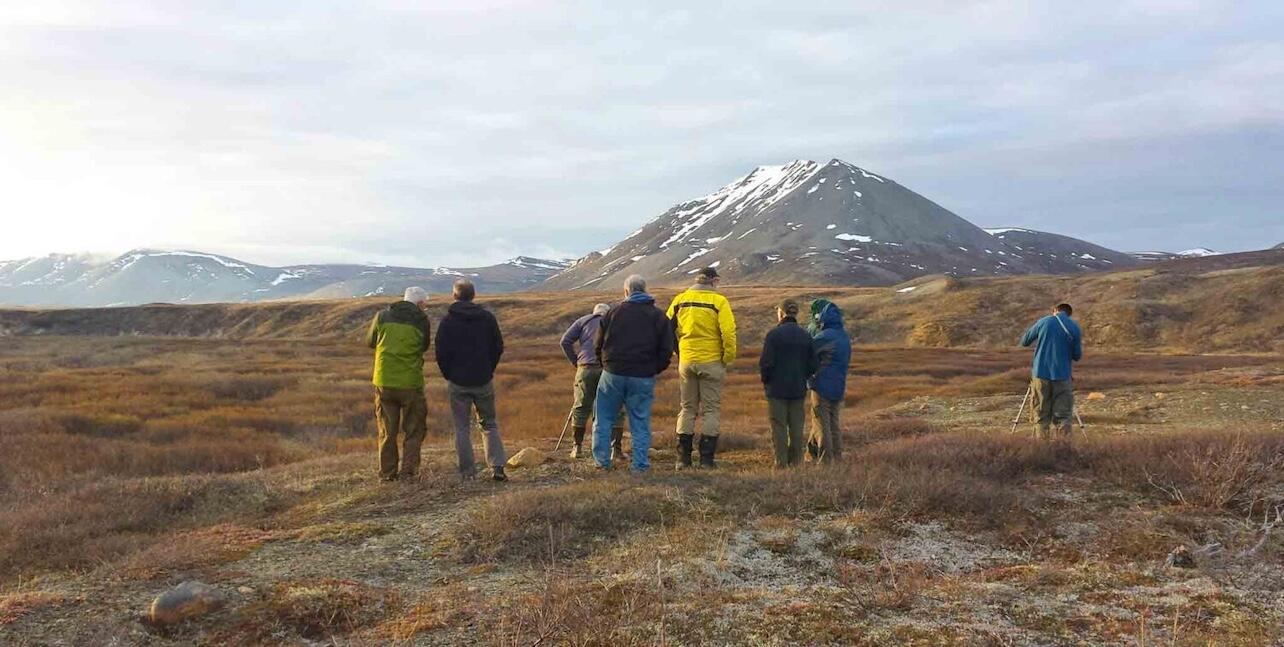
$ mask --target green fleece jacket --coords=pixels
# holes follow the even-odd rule
[[[377,314],[371,323],[366,338],[367,345],[375,351],[372,382],[376,387],[404,389],[422,389],[424,385],[423,369],[424,355],[429,348],[430,325],[426,315],[414,304],[400,300]]]

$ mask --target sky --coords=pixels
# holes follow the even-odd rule
[[[1077,236],[1118,250],[1260,249],[1284,239],[1284,2],[1268,1],[892,2],[704,2],[588,3],[523,0],[296,2],[44,0],[0,3],[0,259],[67,252],[119,253],[139,246],[226,253],[255,263],[368,262],[422,266],[479,266],[520,254],[564,258],[607,247],[674,204],[702,196],[761,165],[839,158],[896,180],[980,226],[1020,226]]]

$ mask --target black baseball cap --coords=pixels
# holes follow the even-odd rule
[[[699,275],[708,278],[720,278],[719,274],[714,267],[710,266],[702,268],[699,272]]]

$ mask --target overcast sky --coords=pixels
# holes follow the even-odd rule
[[[577,3],[516,0],[312,2],[87,1],[43,0],[0,5],[0,259],[68,251],[119,252],[142,246],[200,249],[267,264],[346,261],[430,265],[481,265],[515,255],[574,256],[609,245],[675,203],[703,195],[760,165],[837,157],[890,177],[981,226],[1022,226],[1078,236],[1119,250],[1258,249],[1284,240],[1284,1],[891,2],[699,2]]]

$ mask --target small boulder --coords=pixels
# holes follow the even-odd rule
[[[1172,568],[1181,568],[1188,569],[1197,567],[1193,553],[1185,546],[1183,545],[1174,549],[1168,556],[1166,560],[1165,565]]]
[[[532,467],[540,465],[549,460],[548,456],[544,453],[533,447],[528,447],[511,456],[507,462],[507,467],[511,468]]]
[[[225,597],[216,589],[200,581],[187,581],[158,595],[151,604],[149,618],[154,625],[170,625],[213,612],[221,608],[226,602]]]
[[[1092,392],[1087,395],[1086,399],[1089,401],[1101,400],[1106,398],[1105,394],[1101,392]]]
[[[1155,398],[1161,400],[1166,398],[1167,397],[1166,393],[1160,392],[1155,392],[1154,395]]]

